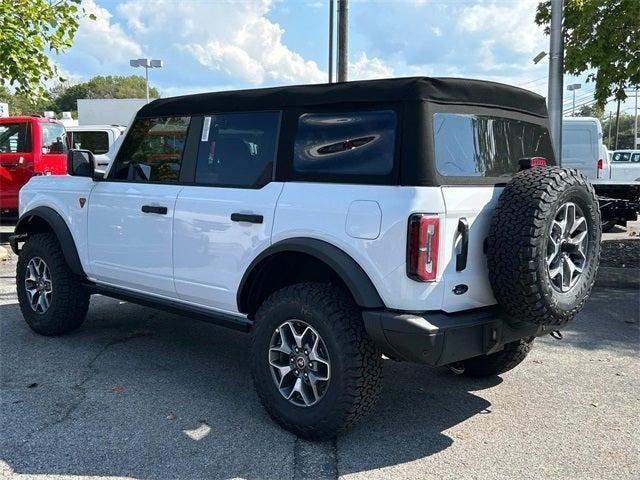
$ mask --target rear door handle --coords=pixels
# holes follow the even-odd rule
[[[258,224],[262,224],[264,219],[262,215],[253,214],[231,213],[231,220],[235,222],[245,222]]]
[[[460,236],[461,240],[460,251],[456,256],[456,271],[462,271],[466,269],[467,263],[468,252],[469,236],[469,227],[467,219],[463,217],[459,219],[457,231]]]
[[[143,205],[141,209],[143,213],[151,213],[156,214],[165,215],[169,212],[168,211],[167,207],[162,206],[144,205]]]

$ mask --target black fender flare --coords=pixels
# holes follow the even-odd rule
[[[385,306],[376,288],[370,278],[358,263],[348,254],[341,249],[327,242],[313,238],[297,237],[280,241],[272,245],[259,254],[251,263],[243,275],[237,291],[237,304],[239,312],[246,312],[249,299],[250,284],[254,274],[258,272],[263,261],[275,254],[285,252],[295,252],[307,254],[323,262],[332,269],[342,280],[349,290],[358,306],[369,309],[384,308]]]
[[[67,224],[60,214],[50,207],[40,206],[26,212],[21,216],[15,228],[15,236],[18,238],[33,233],[33,224],[35,217],[47,223],[59,241],[65,260],[71,271],[77,275],[85,277],[86,275],[82,266],[72,234]]]

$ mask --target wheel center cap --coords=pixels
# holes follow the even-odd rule
[[[296,365],[299,369],[304,369],[307,363],[305,358],[303,357],[305,356],[298,356],[295,361]]]

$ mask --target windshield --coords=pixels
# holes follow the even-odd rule
[[[553,151],[548,130],[545,126],[520,120],[496,116],[469,114],[435,113],[433,123],[436,164],[438,172],[443,176],[466,177],[497,177],[510,176],[519,170],[519,162],[520,158],[544,157],[550,165],[555,164]]]
[[[629,162],[631,156],[631,152],[614,152],[612,160],[614,162]]]

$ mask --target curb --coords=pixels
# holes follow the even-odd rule
[[[630,268],[608,267],[599,267],[595,285],[602,287],[632,289],[640,289],[640,268]]]

